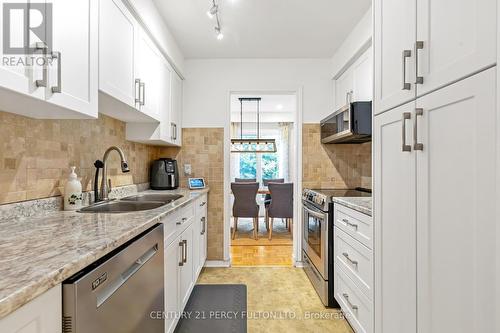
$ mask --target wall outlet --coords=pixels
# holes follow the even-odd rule
[[[184,171],[185,175],[191,175],[192,173],[192,169],[191,164],[185,164],[184,167]]]

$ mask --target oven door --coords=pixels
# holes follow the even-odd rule
[[[303,201],[303,224],[304,230],[303,249],[316,268],[325,280],[328,280],[328,213],[320,210],[307,202]]]

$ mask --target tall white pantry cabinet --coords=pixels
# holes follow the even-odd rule
[[[497,4],[495,0],[432,1],[428,0],[374,0],[374,62],[375,76],[374,99],[374,202],[375,310],[374,325],[376,333],[500,332],[499,307],[499,203],[500,144],[499,138],[500,118],[497,103]]]

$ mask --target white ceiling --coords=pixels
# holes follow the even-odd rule
[[[206,13],[211,4],[211,0],[154,0],[156,5],[186,58],[330,58],[370,6],[372,0],[218,0],[222,30],[225,38],[219,41],[215,37],[214,27],[215,19],[209,19]]]
[[[239,114],[241,107],[239,99],[241,97],[261,97],[260,106],[260,111],[263,112],[290,113],[294,113],[296,109],[296,95],[257,95],[231,95],[231,112],[235,112]],[[257,102],[247,102],[243,101],[243,112],[246,113],[250,112],[255,113],[257,106]]]

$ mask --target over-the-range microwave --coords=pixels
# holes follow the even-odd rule
[[[353,102],[338,110],[334,113],[321,121],[321,142],[326,144],[331,143],[361,143],[371,141],[372,131],[372,102]]]

